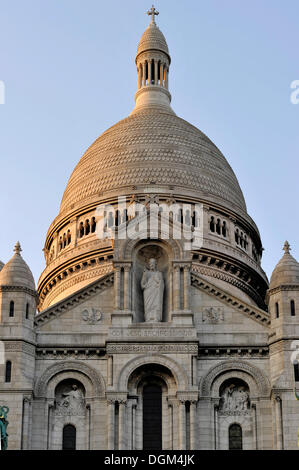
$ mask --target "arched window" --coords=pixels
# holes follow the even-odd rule
[[[222,234],[225,238],[227,233],[226,223],[227,222],[223,221],[222,230]]]
[[[210,223],[210,230],[211,232],[215,232],[215,223],[214,218],[215,217],[211,216]]]
[[[183,224],[184,220],[183,214],[183,210],[181,209],[179,209],[178,216],[178,222],[182,224]]]
[[[67,244],[69,245],[71,242],[71,234],[70,230],[68,230],[67,235]]]
[[[275,304],[275,310],[276,318],[279,318],[279,305],[277,301]]]
[[[63,431],[63,442],[62,449],[65,450],[76,450],[76,427],[70,424],[68,424],[64,426]]]
[[[151,63],[151,84],[154,85],[155,83],[155,73],[154,64],[154,60],[152,60]]]
[[[91,224],[91,232],[94,233],[95,233],[96,229],[96,222],[95,217],[92,217]]]
[[[240,425],[235,423],[230,425],[229,430],[229,450],[242,450],[242,429]]]
[[[221,232],[221,226],[220,219],[217,219],[216,227],[216,231],[218,235],[219,234],[220,236]]]
[[[116,210],[115,215],[115,226],[119,226],[121,224],[121,220],[120,211],[118,210]]]
[[[6,363],[5,370],[5,381],[6,383],[10,383],[11,381],[11,375],[12,365],[11,361],[7,361]]]
[[[290,301],[290,306],[291,316],[295,316],[295,301],[293,300]]]
[[[27,303],[26,306],[25,318],[28,319],[29,319],[29,303]]]
[[[294,376],[295,382],[299,382],[299,363],[297,362],[295,362],[294,365]]]
[[[9,317],[14,317],[14,301],[10,301],[9,313]]]
[[[88,218],[85,222],[85,235],[88,235],[90,232],[90,226]]]
[[[83,222],[80,222],[79,231],[79,236],[81,239],[84,235],[84,226]]]

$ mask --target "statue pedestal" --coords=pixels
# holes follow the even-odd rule
[[[173,311],[171,314],[172,325],[177,326],[194,326],[193,317],[193,313],[190,311]]]
[[[134,314],[133,316],[133,312],[125,310],[121,311],[114,311],[111,316],[112,323],[112,327],[127,327],[132,325]]]

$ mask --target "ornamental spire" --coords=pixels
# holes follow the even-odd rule
[[[290,254],[290,249],[291,251],[290,245],[288,241],[285,241],[283,248],[283,249],[285,253],[286,254]]]
[[[159,15],[159,13],[155,8],[153,4],[152,7],[148,12],[147,10],[147,15],[150,16],[151,16],[151,24],[156,24],[155,21],[155,16]]]
[[[14,249],[15,254],[16,254],[20,255],[21,251],[22,251],[21,246],[19,242],[20,241],[18,241],[15,246]]]

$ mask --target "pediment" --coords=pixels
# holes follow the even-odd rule
[[[217,305],[220,309],[221,305],[226,311],[228,308],[238,312],[245,317],[266,327],[269,327],[270,323],[270,315],[265,311],[256,306],[252,305],[222,289],[198,275],[197,273],[191,272],[191,283],[194,288],[199,290],[206,295],[213,299],[213,304],[215,304],[215,317],[217,317]],[[211,322],[213,322],[212,313],[211,314]],[[208,316],[208,309],[207,311],[206,310]]]
[[[60,330],[63,326],[62,322],[68,323],[68,329],[72,329],[70,323],[80,317],[80,330],[85,327],[90,328],[99,323],[99,321],[103,321],[103,311],[111,311],[113,308],[113,295],[107,295],[108,290],[113,290],[114,273],[110,273],[95,281],[81,289],[38,314],[35,319],[34,324],[37,330],[54,330],[56,325]],[[51,327],[46,326],[51,322]],[[98,316],[102,317],[98,321]]]

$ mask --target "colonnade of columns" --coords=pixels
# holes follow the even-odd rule
[[[145,86],[154,85],[160,85],[168,90],[168,76],[169,72],[168,65],[156,59],[152,59],[150,60],[146,60],[138,64],[138,89],[139,89]]]
[[[107,402],[107,422],[108,450],[142,450],[142,402],[138,402],[137,398],[131,399],[109,399]],[[197,409],[197,400],[188,400],[182,399],[172,400],[168,405],[169,412],[166,417],[166,423],[161,427],[164,429],[162,441],[163,441],[163,449],[168,450],[176,449],[185,450],[198,448]],[[188,405],[188,418],[189,422],[187,427],[187,403]],[[178,413],[178,421],[172,418]],[[116,416],[116,405],[118,408],[118,412]]]

